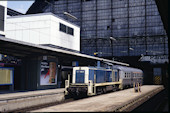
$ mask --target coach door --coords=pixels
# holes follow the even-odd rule
[[[119,81],[118,72],[119,71],[114,70],[113,72],[114,76],[113,77],[115,82],[118,82]]]
[[[118,69],[117,76],[118,81],[119,81],[120,75],[120,69]]]
[[[153,68],[153,72],[154,76],[153,81],[154,79],[154,84],[158,85],[162,84],[162,69],[160,68]]]
[[[133,83],[134,81],[133,80],[134,74],[135,73],[131,72],[131,84],[133,87]]]

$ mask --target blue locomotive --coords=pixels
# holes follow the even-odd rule
[[[69,80],[66,80],[65,85],[65,95],[84,95],[84,94],[89,96],[105,93],[108,91],[112,91],[125,88],[128,87],[133,87],[133,84],[138,82],[139,83],[142,85],[143,79],[143,74],[142,70],[134,68],[116,65],[110,69],[99,67],[74,67],[73,70],[72,82],[71,84]]]

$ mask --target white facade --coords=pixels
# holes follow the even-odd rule
[[[21,41],[23,41],[35,44],[49,44],[57,46],[74,50],[79,51],[80,51],[80,27],[69,22],[61,18],[56,16],[51,13],[43,13],[41,14],[35,14],[19,16],[8,17],[7,19],[6,32],[6,37],[9,38]],[[60,23],[65,25],[73,29],[74,30],[74,34],[72,35],[60,31]]]
[[[5,35],[5,31],[4,33],[5,29],[6,25],[5,26],[6,22],[7,12],[7,1],[0,1],[0,6],[3,6],[4,8],[4,27],[4,31],[0,30],[0,35]],[[3,12],[0,12],[1,13],[3,13]]]

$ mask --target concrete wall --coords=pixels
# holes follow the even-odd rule
[[[80,28],[77,26],[71,23],[70,23],[63,19],[56,16],[51,13],[44,13],[42,14],[38,14],[19,16],[9,17],[7,18],[7,22],[6,37],[9,38],[27,42],[37,44],[50,44],[66,48],[78,51],[80,51]],[[59,28],[60,24],[58,23],[61,23],[74,29],[74,36],[72,35],[70,35],[60,31]]]

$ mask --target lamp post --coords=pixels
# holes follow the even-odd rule
[[[108,40],[110,41],[110,45],[112,49],[112,58],[113,56],[113,41],[117,41],[114,37],[111,37],[107,38],[98,38],[96,39]],[[99,52],[98,51],[94,52],[94,55],[97,56],[99,54],[103,54],[103,52]],[[96,40],[96,41],[97,41],[98,40]]]
[[[110,37],[111,44],[112,48],[111,46],[112,52],[112,58],[113,56],[113,41],[117,42],[115,41],[117,41],[114,37]]]
[[[130,47],[129,50],[135,51],[134,50],[134,49]]]
[[[128,51],[121,51],[122,53],[126,53],[130,51],[130,50],[133,51],[134,51],[134,48],[130,48],[132,47],[128,48]]]

